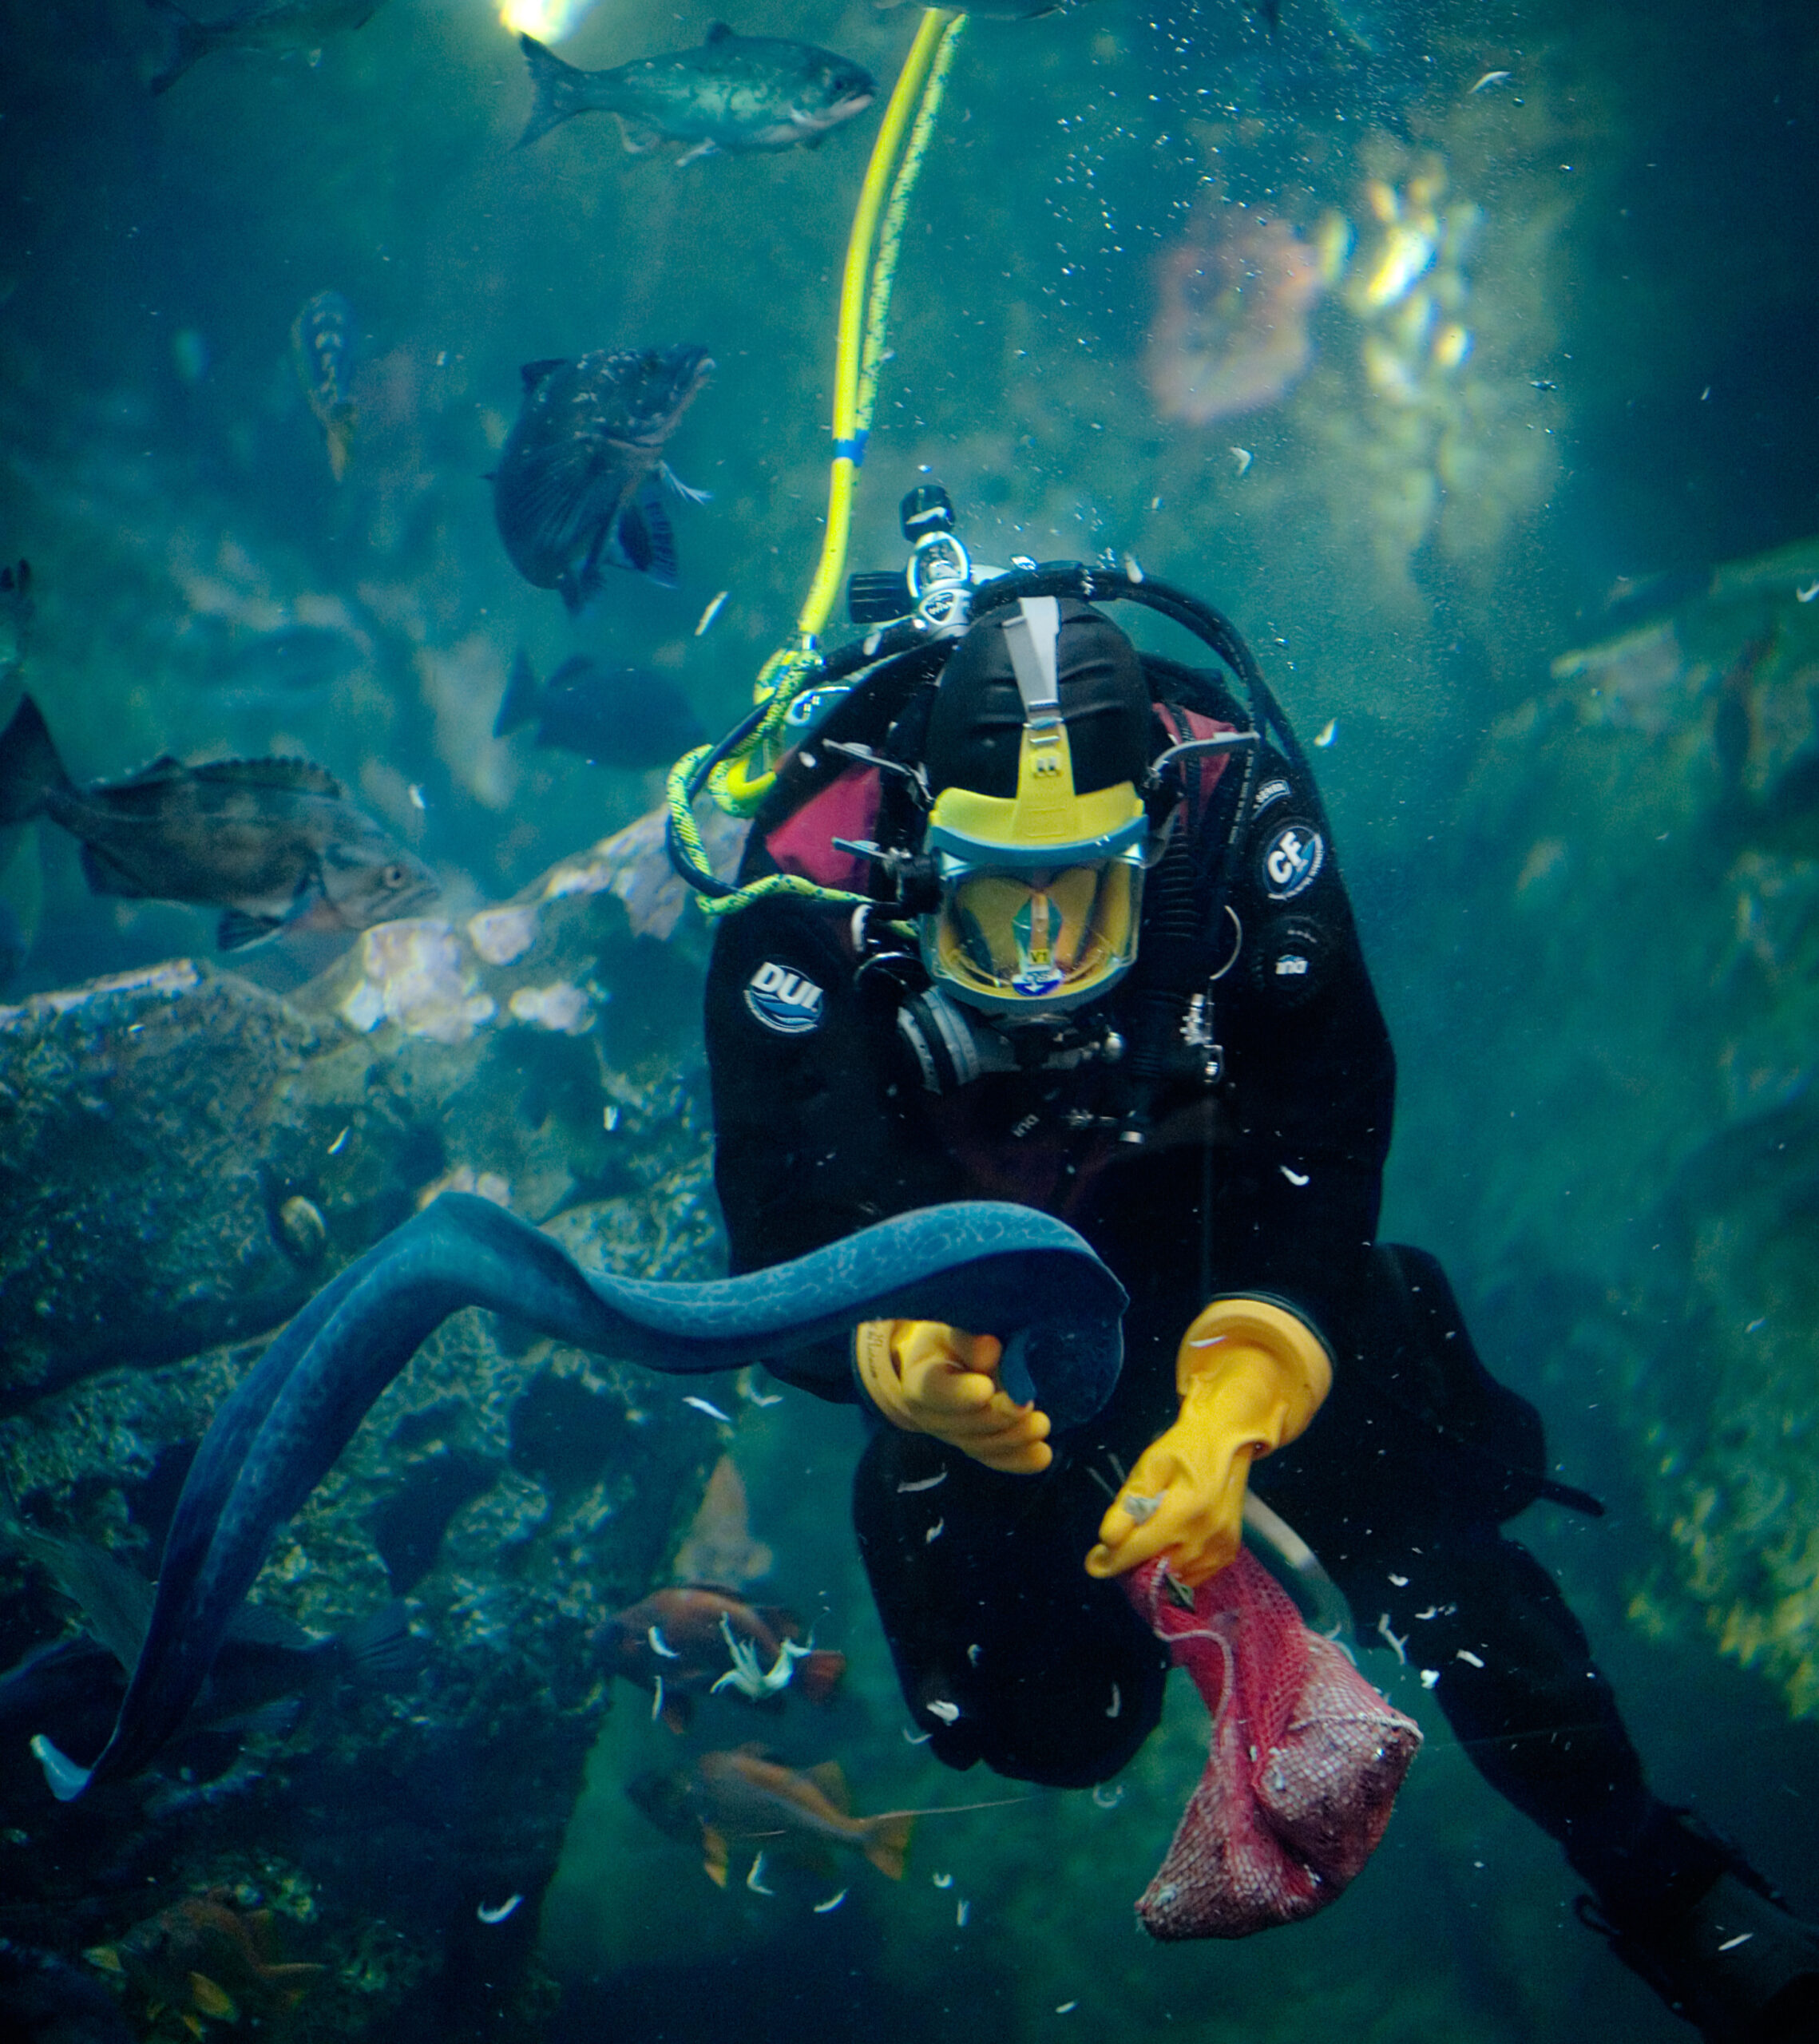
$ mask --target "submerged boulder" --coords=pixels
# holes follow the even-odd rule
[[[518,901],[456,923],[426,920],[370,930],[324,978],[287,997],[188,960],[0,1010],[0,1471],[35,1527],[104,1547],[149,1578],[188,1461],[219,1403],[298,1305],[381,1234],[447,1186],[480,1191],[547,1226],[583,1264],[660,1279],[704,1278],[719,1267],[699,1027],[700,940],[652,863],[661,844],[648,822],[559,866]],[[659,1579],[721,1451],[725,1429],[662,1377],[529,1337],[490,1315],[468,1310],[447,1321],[378,1402],[339,1463],[279,1536],[248,1608],[266,1650],[244,1696],[208,1695],[149,1773],[66,1807],[53,1802],[26,1741],[42,1730],[90,1758],[125,1682],[103,1660],[75,1713],[47,1720],[29,1678],[0,1678],[0,1797],[10,1815],[0,1855],[11,1933],[66,1957],[121,1938],[160,1906],[211,1889],[279,1911],[287,1957],[325,1967],[307,1993],[311,2026],[347,2038],[531,2034],[541,1991],[529,1964],[539,1908],[610,1693],[592,1635]],[[0,1538],[0,1668],[58,1636],[71,1613],[50,1572]]]

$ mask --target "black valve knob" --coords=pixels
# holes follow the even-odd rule
[[[906,494],[900,504],[900,523],[904,538],[913,545],[929,535],[953,531],[956,521],[952,501],[944,488],[937,483],[917,486]]]

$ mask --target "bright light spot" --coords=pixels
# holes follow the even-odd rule
[[[595,0],[501,0],[499,13],[503,26],[514,33],[528,33],[543,42],[555,43],[573,34],[591,10]]]

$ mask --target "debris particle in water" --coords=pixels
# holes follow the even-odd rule
[[[849,1891],[844,1888],[828,1899],[813,1906],[813,1913],[819,1914],[828,1913],[838,1908],[845,1899]]]
[[[731,1417],[709,1400],[696,1396],[691,1395],[684,1397],[683,1402],[702,1412],[718,1421],[730,1425],[733,1424]]]
[[[1097,1808],[1107,1810],[1115,1808],[1122,1802],[1125,1792],[1123,1785],[1101,1783],[1096,1785],[1092,1792],[1092,1799]]]
[[[426,810],[426,800],[421,784],[410,784],[407,792],[410,802],[418,811]]]
[[[1314,744],[1318,749],[1326,749],[1334,743],[1337,732],[1337,719],[1332,719],[1328,721],[1314,739]]]
[[[763,1877],[766,1856],[761,1850],[756,1856],[746,1881],[747,1888],[755,1894],[768,1896],[773,1896],[775,1891],[763,1883]]]
[[[1492,85],[1507,81],[1512,74],[1508,69],[1494,69],[1484,73],[1469,89],[1468,96],[1475,95]]]
[[[950,1873],[936,1873],[931,1876],[933,1884],[936,1888],[944,1890],[952,1888],[953,1877]]]
[[[521,1894],[514,1893],[501,1904],[493,1907],[482,1903],[477,1907],[477,1916],[482,1923],[495,1925],[504,1922],[513,1914],[523,1900]]]
[[[338,1155],[347,1143],[351,1131],[351,1124],[342,1130],[328,1147],[327,1154],[331,1156]]]
[[[695,629],[694,636],[698,638],[703,636],[712,624],[727,600],[730,592],[723,589],[715,594],[707,604]]]
[[[930,1490],[939,1486],[946,1480],[948,1472],[945,1469],[932,1477],[910,1482],[900,1482],[896,1487],[899,1495],[913,1494]]]
[[[957,1927],[965,1928],[968,1923],[970,1911],[970,1903],[964,1899],[957,1901],[956,1907],[956,1923]]]

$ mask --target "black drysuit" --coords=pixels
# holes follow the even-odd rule
[[[1439,1672],[1435,1693],[1476,1765],[1603,1886],[1645,1828],[1652,1800],[1583,1632],[1546,1574],[1500,1525],[1549,1488],[1535,1409],[1484,1371],[1442,1271],[1428,1255],[1374,1240],[1393,1102],[1394,1065],[1316,792],[1296,764],[1266,748],[1253,768],[1247,819],[1234,837],[1244,758],[1193,767],[1169,824],[1172,857],[1151,871],[1137,964],[1105,1004],[1128,1050],[1124,1060],[990,1073],[937,1095],[902,1046],[890,974],[860,973],[850,909],[796,898],[764,901],[726,919],[717,933],[706,999],[719,1191],[737,1272],[796,1256],[891,1213],[968,1196],[1018,1199],[1068,1219],[1129,1290],[1124,1374],[1104,1412],[1054,1440],[1055,1464],[1040,1477],[993,1473],[932,1438],[877,1426],[855,1476],[855,1529],[908,1703],[943,1760],[1061,1786],[1100,1782],[1128,1761],[1157,1721],[1167,1659],[1116,1584],[1090,1579],[1081,1564],[1120,1475],[1176,1415],[1175,1349],[1191,1320],[1216,1295],[1265,1294],[1287,1304],[1320,1331],[1335,1358],[1335,1389],[1302,1440],[1255,1465],[1251,1484],[1308,1541],[1349,1599],[1365,1642],[1396,1635],[1411,1662]],[[834,749],[792,759],[752,831],[742,878],[784,867],[850,887],[860,869],[818,850],[835,835],[862,838],[892,785]],[[1155,746],[1245,719],[1209,677],[1147,661],[1159,707]],[[783,1366],[788,1380],[836,1400],[857,1396],[847,1354],[827,1349]],[[1193,1018],[1218,1051],[1183,1052],[1185,990],[1194,984],[1211,1000]],[[891,705],[835,719],[876,743]]]

